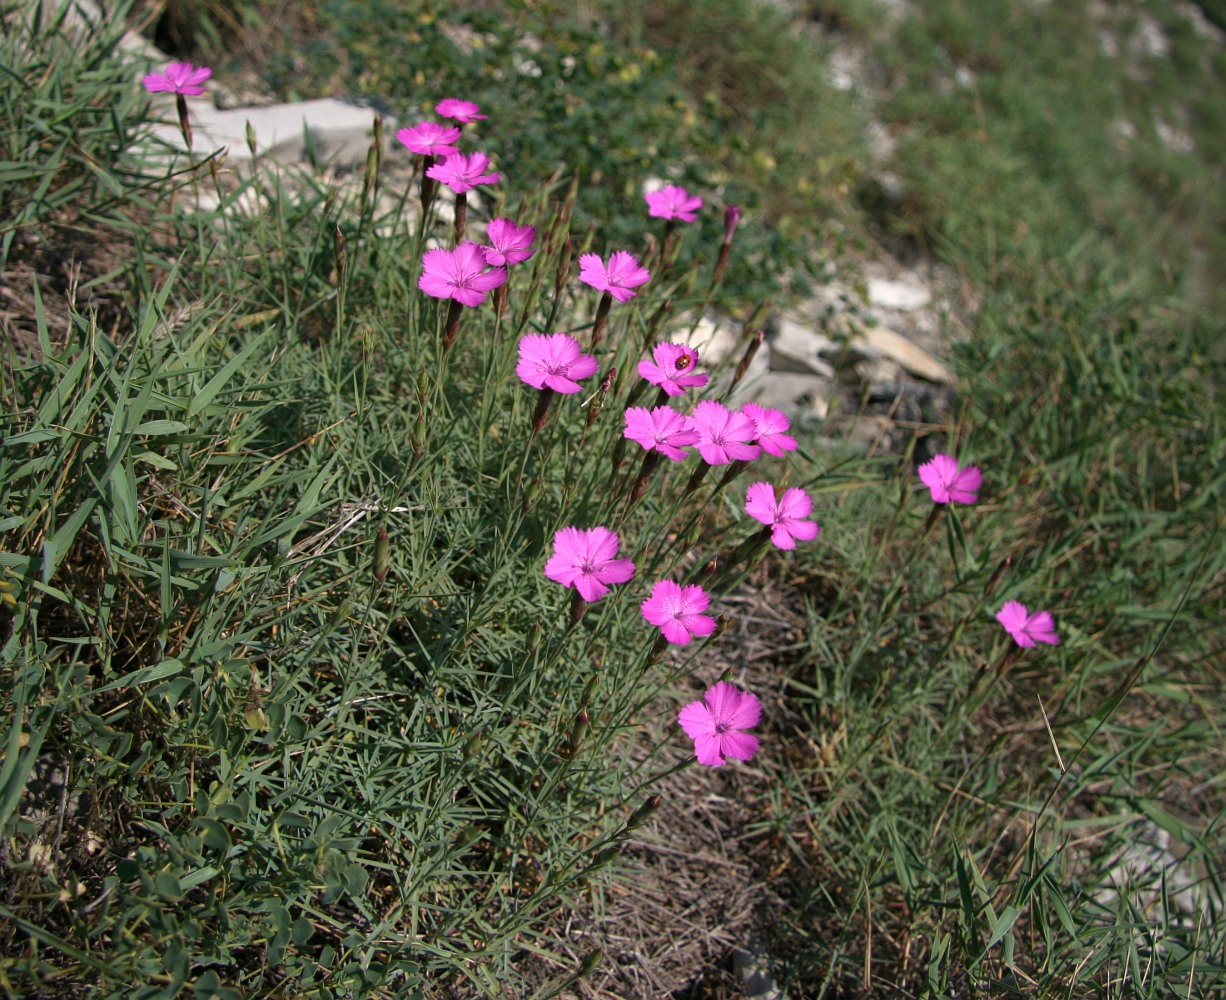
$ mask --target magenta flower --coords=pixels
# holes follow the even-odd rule
[[[620,302],[626,302],[637,294],[633,289],[649,280],[650,274],[633,255],[625,251],[612,252],[607,268],[600,256],[594,253],[582,254],[579,259],[580,267],[579,280],[601,291],[608,293]]]
[[[489,291],[503,284],[506,279],[506,271],[500,268],[488,269],[481,248],[471,241],[466,241],[452,250],[441,248],[431,249],[424,254],[418,287],[429,295],[442,299],[452,299],[465,306],[474,307],[483,303]]]
[[[579,342],[568,334],[560,332],[548,335],[533,334],[525,335],[519,342],[519,361],[515,370],[520,379],[536,389],[551,389],[564,394],[578,393],[582,388],[577,380],[589,377],[596,372],[599,363],[595,357],[582,354]]]
[[[609,584],[628,582],[633,576],[635,567],[631,559],[616,559],[620,543],[616,533],[602,526],[590,529],[566,527],[556,532],[554,539],[554,553],[547,561],[544,572],[548,578],[569,587],[573,586],[584,601],[591,602],[599,600],[609,591]]]
[[[671,220],[678,219],[685,222],[695,222],[697,212],[704,205],[700,196],[692,196],[682,187],[671,185],[660,190],[646,193],[644,197],[649,207],[649,216]]]
[[[670,580],[661,580],[654,584],[651,595],[641,606],[642,615],[647,622],[660,628],[663,635],[670,643],[682,645],[688,644],[692,638],[711,635],[716,629],[716,619],[704,613],[710,604],[710,597],[700,585],[681,586]]]
[[[731,411],[721,403],[711,400],[702,400],[697,406],[691,419],[692,425],[699,435],[696,445],[704,460],[710,465],[721,465],[740,460],[749,460],[757,458],[761,451],[759,446],[751,443],[757,435],[756,427],[751,419],[739,411]]]
[[[917,471],[922,482],[929,488],[933,501],[938,504],[954,502],[969,504],[975,503],[983,478],[981,470],[974,466],[959,467],[953,456],[938,454],[933,459],[919,466]]]
[[[746,403],[742,408],[742,412],[752,420],[757,430],[757,443],[769,454],[780,456],[786,451],[795,450],[798,446],[796,440],[785,432],[790,428],[790,421],[782,411],[763,407],[755,403]]]
[[[1032,647],[1038,642],[1055,645],[1060,643],[1060,638],[1056,632],[1052,615],[1046,610],[1037,611],[1030,615],[1025,605],[1016,601],[1008,601],[996,615],[998,621],[1019,646],[1027,648]]]
[[[436,113],[444,117],[453,119],[462,123],[468,123],[478,120],[486,120],[488,116],[478,113],[480,109],[478,104],[471,102],[452,98],[448,98],[439,102],[435,107]]]
[[[771,528],[771,541],[778,548],[788,550],[796,548],[796,540],[813,540],[820,532],[820,527],[815,521],[807,520],[812,510],[812,500],[802,488],[790,488],[785,490],[780,501],[776,501],[774,488],[766,482],[756,482],[748,487],[745,511],[752,517]]]
[[[536,229],[531,225],[519,226],[511,220],[503,218],[494,218],[487,227],[487,236],[491,245],[483,246],[486,262],[493,266],[504,266],[524,262],[533,256],[536,251],[530,248],[536,237]]]
[[[683,395],[688,387],[703,387],[709,382],[709,375],[695,371],[699,358],[697,350],[686,345],[671,343],[658,343],[652,350],[654,361],[642,359],[638,366],[638,373],[649,382],[663,389],[666,394],[671,397]]]
[[[701,700],[690,703],[681,709],[678,720],[684,731],[694,740],[697,759],[700,764],[715,767],[721,766],[730,758],[749,761],[759,749],[760,739],[742,731],[758,725],[762,708],[757,697],[750,692],[743,692],[728,682],[720,681],[707,691]]]
[[[471,154],[455,153],[447,156],[443,161],[428,168],[427,176],[448,185],[457,194],[469,191],[478,185],[497,183],[500,179],[500,174],[496,172],[486,173],[490,162],[485,153],[475,152]]]
[[[661,406],[649,411],[643,407],[632,407],[625,411],[625,428],[623,436],[638,443],[648,451],[656,451],[675,461],[681,461],[687,456],[683,448],[695,444],[700,436],[688,418],[666,406]]]
[[[454,145],[462,137],[460,128],[453,126],[445,126],[429,121],[424,121],[412,127],[400,129],[396,134],[398,139],[409,151],[424,156],[449,156],[458,153],[458,147]]]
[[[167,92],[179,95],[195,96],[205,93],[204,83],[212,76],[212,69],[208,67],[198,67],[186,62],[170,63],[162,73],[152,73],[143,77],[142,81],[148,93]]]

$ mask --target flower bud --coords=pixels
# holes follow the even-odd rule
[[[381,525],[376,537],[373,565],[373,576],[377,582],[382,583],[386,577],[390,562],[390,546],[388,533],[386,525]]]
[[[627,821],[624,832],[628,833],[635,830],[653,814],[657,811],[662,801],[660,794],[653,794],[646,799],[644,803],[637,808]]]

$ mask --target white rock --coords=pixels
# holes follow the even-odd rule
[[[329,98],[289,104],[226,110],[218,110],[205,101],[189,101],[194,153],[201,157],[227,149],[227,162],[242,169],[252,160],[247,139],[248,122],[255,134],[257,155],[283,163],[299,162],[307,158],[308,133],[318,159],[336,166],[356,166],[364,164],[373,133],[374,109],[356,101]],[[165,124],[155,129],[155,136],[172,147],[183,149],[183,141],[177,124]],[[385,140],[393,139],[396,129],[395,121],[385,117],[383,124]],[[173,97],[168,97],[166,119],[175,120]]]
[[[868,298],[871,305],[878,308],[902,311],[911,311],[923,308],[931,301],[932,297],[930,290],[922,285],[903,280],[870,277],[867,282]]]
[[[692,332],[685,334],[684,341],[698,350],[701,364],[706,368],[731,359],[739,359],[745,347],[740,340],[740,329],[732,327],[728,321],[703,316],[693,327]],[[675,331],[669,335],[678,338],[683,336]],[[766,354],[765,349],[760,349],[759,353]]]
[[[883,327],[866,327],[850,345],[868,358],[884,358],[894,362],[913,375],[933,382],[952,385],[957,381],[954,373],[938,359],[895,332]]]
[[[823,356],[837,356],[841,350],[840,344],[823,334],[792,318],[780,317],[773,333],[768,339],[771,371],[776,372],[807,373],[829,378],[834,376],[834,368]]]

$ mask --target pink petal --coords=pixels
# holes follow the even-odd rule
[[[625,583],[634,577],[635,566],[631,559],[616,559],[607,563],[597,571],[598,578],[605,583]]]
[[[726,761],[721,749],[722,739],[713,735],[705,737],[695,738],[695,752],[699,763],[707,766],[718,767],[723,765]]]
[[[696,740],[704,737],[713,737],[715,733],[715,722],[708,708],[701,699],[688,704],[680,710],[678,720],[684,731],[692,738]]]
[[[603,598],[609,592],[609,587],[594,575],[581,573],[576,576],[574,583],[575,588],[583,599],[589,603],[593,603]]]
[[[670,615],[664,622],[660,623],[661,632],[670,643],[681,645],[687,645],[691,640],[691,634],[683,624]]]
[[[718,739],[723,756],[741,760],[750,760],[760,747],[760,740],[756,737],[747,733],[736,731],[724,732]]]

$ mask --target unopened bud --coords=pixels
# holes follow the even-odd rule
[[[662,800],[660,794],[653,794],[646,799],[644,803],[637,808],[627,821],[625,828],[626,833],[631,832],[637,828],[659,809]]]
[[[373,575],[376,581],[382,583],[386,577],[390,562],[390,543],[386,525],[381,525],[376,537],[373,565]]]
[[[581,961],[578,972],[580,977],[590,974],[601,962],[603,958],[603,952],[599,949],[594,949],[586,954]]]
[[[257,156],[257,139],[255,131],[249,119],[247,119],[245,124],[246,142],[249,150],[253,159]]]
[[[570,625],[575,625],[582,619],[587,607],[587,603],[576,590],[572,598],[570,613]]]
[[[741,215],[741,210],[739,206],[733,205],[728,205],[725,210],[724,217],[724,235],[723,239],[725,243],[731,243],[738,225]]]
[[[590,715],[586,709],[582,709],[575,718],[568,740],[567,749],[572,756],[577,752],[587,731],[590,721]]]
[[[472,759],[479,751],[483,743],[483,735],[480,731],[472,735],[465,743],[462,753],[462,759],[465,763]]]
[[[346,242],[344,234],[338,222],[334,227],[333,235],[334,251],[336,265],[338,286],[344,284],[347,263]]]

